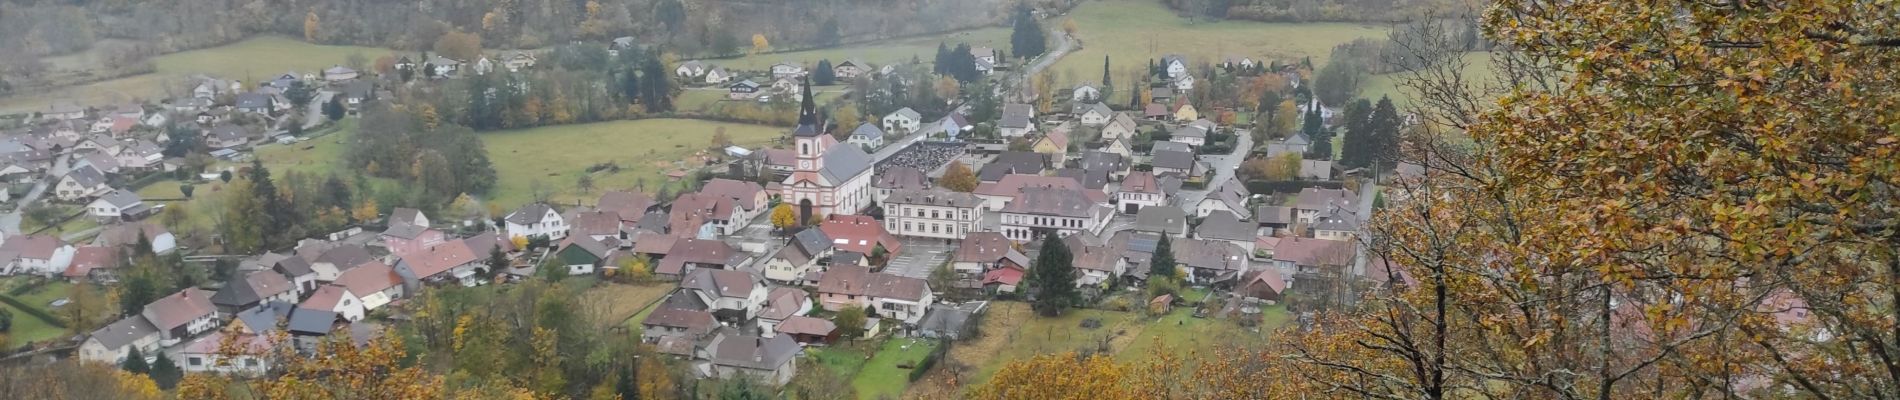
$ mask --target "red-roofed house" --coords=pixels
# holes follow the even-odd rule
[[[745,223],[733,219],[740,216],[739,208],[732,199],[716,195],[697,192],[682,194],[675,199],[669,218],[669,233],[676,236],[704,239],[712,239],[721,235],[727,235],[736,230],[735,225],[741,225]]]
[[[392,268],[380,261],[373,261],[343,272],[333,284],[343,287],[353,295],[360,299],[364,310],[374,310],[404,296],[404,290],[401,276]]]
[[[900,320],[907,324],[915,325],[923,316],[935,298],[926,280],[881,273],[875,273],[864,267],[843,265],[833,266],[823,274],[818,286],[821,304],[826,310],[837,311],[849,306],[866,307],[869,315]]]
[[[104,246],[86,246],[77,249],[70,264],[62,275],[70,281],[90,280],[90,281],[108,283],[117,281],[115,272],[119,261],[118,252],[116,248]]]
[[[299,308],[334,312],[338,316],[352,322],[359,321],[364,317],[365,308],[361,299],[342,286],[332,284],[319,287],[310,297],[298,305]]]
[[[875,248],[882,247],[887,255],[893,255],[901,253],[901,244],[897,238],[888,232],[880,222],[870,216],[856,215],[830,215],[819,227],[832,242],[836,250],[872,256],[876,254]]]
[[[807,344],[827,344],[836,341],[840,335],[834,322],[828,320],[803,316],[791,316],[775,327],[777,333],[788,335],[798,343]]]
[[[1000,211],[1020,197],[1026,188],[1050,188],[1079,190],[1090,200],[1099,204],[1108,204],[1108,194],[1100,190],[1088,189],[1075,179],[1067,177],[1020,174],[1008,174],[995,182],[981,183],[973,192],[985,201],[984,210],[989,211]]]
[[[667,256],[661,260],[655,268],[655,275],[667,279],[681,279],[697,268],[734,269],[749,263],[750,257],[747,253],[738,251],[721,240],[683,239],[676,242]]]
[[[423,282],[439,282],[450,279],[460,280],[465,285],[474,285],[473,277],[486,268],[481,257],[476,256],[464,241],[447,241],[447,242],[411,253],[397,255],[399,259],[395,269],[403,277],[408,290],[413,292]]]
[[[227,339],[226,333],[214,333],[192,343],[179,351],[181,360],[177,361],[185,372],[200,373],[236,374],[254,377],[264,375],[273,365],[271,353],[274,346],[265,335],[246,334]],[[237,345],[238,354],[228,357],[221,350],[222,345],[228,339]]]
[[[48,276],[63,273],[71,262],[76,252],[74,247],[55,236],[45,235],[30,235],[7,238],[0,246],[0,266],[0,275],[29,274]]]
[[[209,301],[214,293],[194,288],[187,289],[147,304],[140,314],[160,332],[160,346],[169,347],[193,336],[217,328],[219,315],[217,308]]]

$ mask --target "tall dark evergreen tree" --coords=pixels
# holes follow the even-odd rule
[[[156,359],[152,364],[149,375],[160,389],[171,390],[182,379],[184,374],[181,368],[167,356],[163,351],[156,355]]]
[[[1307,151],[1306,158],[1318,160],[1329,160],[1333,158],[1332,144],[1333,140],[1331,132],[1325,128],[1322,112],[1316,107],[1312,107],[1304,118],[1303,131],[1312,142]]]
[[[1046,34],[1038,23],[1026,2],[1018,5],[1013,21],[1013,30],[1011,36],[1011,48],[1014,56],[1020,58],[1030,58],[1043,54],[1046,50]]]
[[[948,64],[945,68],[954,77],[961,82],[971,82],[981,77],[980,72],[976,69],[975,62],[975,58],[971,51],[971,47],[966,43],[960,43],[949,55],[948,60]]]
[[[1372,151],[1377,134],[1372,130],[1371,116],[1373,112],[1373,105],[1365,99],[1359,99],[1348,104],[1340,117],[1344,129],[1341,152],[1340,164],[1350,167],[1364,167],[1372,160]]]
[[[667,73],[666,68],[657,57],[648,57],[643,64],[641,75],[646,78],[641,90],[643,94],[642,99],[648,112],[653,113],[673,111],[671,81],[666,79]]]
[[[131,346],[128,350],[128,355],[120,367],[125,371],[136,374],[149,375],[151,372],[151,368],[146,361],[144,357],[136,346]]]
[[[325,117],[332,121],[340,120],[346,114],[346,109],[341,102],[342,96],[332,96],[331,100],[324,103],[321,110]]]
[[[833,64],[827,59],[821,59],[812,72],[812,78],[815,85],[826,86],[831,85],[835,82],[836,78]]]
[[[1177,271],[1177,264],[1171,250],[1171,237],[1167,235],[1161,235],[1161,239],[1157,244],[1151,258],[1149,276],[1151,280],[1161,276],[1173,276]]]
[[[1369,165],[1382,166],[1396,164],[1401,130],[1405,124],[1404,117],[1400,116],[1394,105],[1389,98],[1382,96],[1371,114],[1368,124],[1372,133],[1369,141],[1367,150]]]
[[[1104,55],[1104,59],[1100,91],[1101,93],[1101,98],[1099,102],[1106,103],[1107,99],[1111,97],[1114,90],[1114,86],[1110,69],[1110,59],[1108,55]]]
[[[500,246],[492,247],[486,263],[488,267],[488,276],[492,278],[498,275],[509,267],[509,263],[504,253],[501,251]]]
[[[1036,292],[1033,307],[1042,316],[1057,316],[1067,309],[1079,303],[1080,295],[1075,286],[1075,273],[1073,265],[1072,254],[1064,242],[1053,235],[1049,235],[1044,237],[1044,244],[1032,266],[1031,275]]]
[[[252,186],[252,195],[262,207],[263,214],[256,221],[262,223],[263,231],[267,233],[265,242],[271,249],[284,242],[291,227],[295,221],[292,208],[280,194],[271,177],[269,170],[262,165],[260,160],[253,158],[249,176]]]
[[[636,103],[643,96],[640,87],[640,79],[634,68],[626,68],[621,72],[620,95],[628,104]]]
[[[950,71],[946,69],[950,64],[952,60],[950,59],[952,50],[944,42],[940,42],[933,63],[933,74],[940,75],[951,75]]]

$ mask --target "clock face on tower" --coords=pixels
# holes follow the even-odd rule
[[[805,170],[811,169],[811,160],[799,160],[799,168]]]

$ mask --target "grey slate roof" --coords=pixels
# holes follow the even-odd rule
[[[507,222],[523,225],[533,224],[541,221],[552,207],[545,203],[536,202],[527,204],[520,207],[514,213],[507,215]]]
[[[1192,168],[1195,161],[1194,153],[1187,151],[1165,150],[1156,149],[1153,153],[1153,157],[1151,161],[1154,167],[1160,168],[1177,169],[1187,170]],[[1165,143],[1177,143],[1175,142],[1156,142],[1156,144]]]
[[[997,156],[993,161],[983,166],[978,175],[982,181],[999,181],[1003,176],[1013,174],[1022,174],[1039,175],[1043,170],[1045,155],[1039,153],[1024,151],[1007,151]]]
[[[279,301],[270,301],[249,309],[243,310],[236,314],[235,318],[243,322],[254,331],[260,333],[270,333],[279,329],[279,324],[287,319],[295,305]]]
[[[285,257],[275,263],[274,267],[281,272],[290,277],[296,277],[314,273],[310,266],[309,261],[298,257]]]
[[[1089,151],[1084,153],[1080,164],[1082,169],[1087,170],[1118,171],[1122,170],[1126,168],[1126,162],[1119,154],[1100,151]]]
[[[708,339],[705,351],[708,353],[710,362],[717,365],[759,370],[774,370],[793,360],[801,351],[801,346],[788,335],[778,335],[772,338],[762,338],[755,336],[740,334],[736,329],[722,328],[712,338]]]
[[[882,137],[885,133],[875,124],[870,122],[866,122],[861,124],[852,132],[851,136],[856,137],[861,137],[869,139],[874,139]]]
[[[1184,143],[1168,141],[1157,141],[1152,143],[1151,151],[1157,153],[1157,154],[1162,151],[1171,151],[1192,152],[1192,147]]]
[[[965,208],[975,208],[981,206],[983,201],[974,194],[939,190],[898,190],[891,193],[889,197],[885,200],[886,204],[899,204],[922,205]]]
[[[1254,217],[1257,223],[1262,225],[1271,224],[1290,224],[1294,221],[1293,208],[1282,206],[1260,206],[1255,209]]]
[[[1065,168],[1056,171],[1055,175],[1059,177],[1071,178],[1082,184],[1085,188],[1098,190],[1104,188],[1108,180],[1109,169],[1102,169],[1088,170],[1076,168]]]
[[[98,199],[105,201],[114,206],[123,209],[142,203],[142,199],[135,193],[124,189],[116,189]]]
[[[1004,212],[1028,214],[1034,214],[1081,218],[1095,218],[1098,206],[1080,189],[1071,189],[1047,187],[1027,187],[1022,189],[1022,194],[1014,201],[1009,203],[1003,210]]]
[[[885,189],[927,189],[930,183],[926,173],[914,167],[904,166],[892,166],[878,174],[873,183],[874,187]]]
[[[337,318],[336,313],[332,311],[303,308],[296,308],[292,313],[287,328],[290,333],[299,335],[316,336],[322,336],[330,333]]]
[[[1186,217],[1184,211],[1179,208],[1170,206],[1152,206],[1150,207],[1143,207],[1137,212],[1135,230],[1143,232],[1157,232],[1169,234],[1175,234],[1184,233]]]
[[[921,121],[921,114],[909,107],[905,107],[892,113],[892,115],[901,116],[914,121]]]
[[[405,223],[391,224],[382,234],[385,235],[405,239],[413,239],[428,229],[427,227],[418,226]]]
[[[141,338],[158,333],[158,329],[151,324],[147,319],[139,315],[134,315],[122,319],[90,333],[90,337],[109,349],[116,349],[127,345]]]
[[[818,254],[831,247],[832,240],[825,235],[823,231],[819,229],[805,229],[793,235],[793,243],[807,255]]]
[[[1215,211],[1203,219],[1200,225],[1195,228],[1195,233],[1199,238],[1250,242],[1255,240],[1256,224],[1241,219],[1235,214],[1225,211]]]
[[[1205,138],[1207,133],[1205,130],[1199,127],[1191,126],[1185,126],[1174,130],[1171,134],[1172,137],[1195,138]]]
[[[235,101],[237,107],[242,109],[255,108],[268,108],[271,104],[271,96],[260,93],[245,93],[237,95]]]
[[[105,179],[102,173],[98,170],[90,165],[70,171],[67,176],[72,178],[83,187],[93,187],[104,183]]]
[[[868,170],[872,165],[871,156],[863,152],[858,146],[846,144],[833,145],[824,155],[824,167],[820,172],[826,179],[836,184],[841,184],[846,180]]]

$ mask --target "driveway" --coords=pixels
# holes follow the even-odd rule
[[[947,261],[955,250],[955,246],[945,244],[943,239],[904,239],[902,252],[892,259],[887,265],[884,272],[896,275],[921,279],[928,279],[931,270]]]
[[[1182,190],[1176,195],[1179,200],[1178,205],[1185,209],[1199,203],[1208,194],[1209,190],[1218,187],[1228,179],[1234,179],[1237,168],[1244,160],[1253,145],[1250,130],[1242,129],[1234,129],[1234,135],[1238,136],[1235,148],[1230,154],[1222,155],[1203,155],[1198,158],[1210,165],[1210,173],[1215,174],[1208,178],[1207,190]]]

